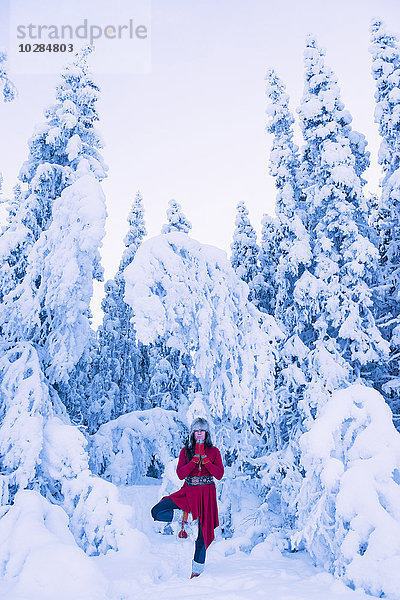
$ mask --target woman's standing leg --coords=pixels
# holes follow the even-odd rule
[[[206,555],[206,548],[199,517],[198,524],[198,536],[195,543],[195,549],[194,558],[192,562],[192,576],[199,575],[204,571],[204,566]]]

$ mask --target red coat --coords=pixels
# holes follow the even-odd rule
[[[205,542],[206,548],[210,545],[214,538],[214,530],[219,524],[215,483],[210,484],[190,486],[185,482],[181,489],[167,497],[171,498],[179,508],[187,512],[191,512],[193,519],[199,518]],[[205,447],[205,453],[211,462],[202,466],[201,471],[198,473],[198,465],[192,461],[188,462],[185,447],[180,452],[177,469],[178,478],[183,479],[190,475],[211,475],[219,480],[223,477],[224,471],[220,451],[214,446],[210,447]]]

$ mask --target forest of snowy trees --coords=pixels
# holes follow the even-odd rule
[[[250,549],[273,532],[287,551],[307,550],[315,562],[353,586],[377,596],[397,597],[400,584],[400,426],[400,44],[378,19],[371,24],[372,73],[377,86],[375,118],[382,139],[378,157],[382,170],[381,189],[374,195],[365,192],[365,175],[370,159],[365,136],[352,128],[352,116],[341,100],[337,79],[325,60],[325,52],[311,35],[306,40],[304,90],[297,116],[305,142],[301,149],[294,143],[294,122],[285,85],[272,68],[266,73],[267,131],[272,138],[269,168],[277,189],[275,216],[264,215],[259,241],[244,201],[238,203],[231,255],[190,237],[191,224],[177,201],[170,200],[161,234],[147,239],[143,199],[139,191],[132,200],[121,259],[114,278],[104,283],[103,323],[94,331],[90,308],[95,280],[103,281],[100,252],[107,217],[102,182],[109,170],[103,159],[96,105],[100,92],[88,65],[91,48],[84,47],[61,73],[53,98],[28,142],[29,153],[20,170],[0,239],[0,534],[17,523],[27,506],[34,506],[38,519],[62,510],[64,527],[88,556],[118,549],[128,529],[129,509],[119,501],[117,486],[136,483],[144,477],[164,478],[166,487],[169,467],[180,451],[193,416],[207,416],[225,464],[225,475],[218,487],[221,537],[235,537],[242,498],[252,498],[254,509],[245,544]],[[4,112],[17,93],[7,74],[6,53],[0,51],[0,88]],[[0,572],[7,573],[13,541],[0,545]]]

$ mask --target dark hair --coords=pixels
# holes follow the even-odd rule
[[[191,432],[193,433],[187,438],[186,444],[185,442],[186,453],[188,461],[192,460],[193,457],[195,452],[195,447],[196,443],[195,436],[195,432]],[[212,447],[213,445],[211,439],[210,433],[207,431],[205,432],[205,436],[204,445],[207,447]]]

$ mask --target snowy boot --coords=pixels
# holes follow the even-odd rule
[[[164,527],[160,533],[163,535],[173,535],[174,533],[173,529],[172,528],[170,523],[167,523]]]
[[[196,562],[195,560],[192,560],[192,572],[190,578],[191,579],[195,577],[198,577],[204,570],[204,564]]]
[[[173,513],[173,517],[172,522],[177,522],[181,523],[184,516],[184,511],[181,509],[174,509]]]
[[[175,532],[176,534],[176,528],[177,527],[172,524],[176,522],[180,524],[181,524],[183,519],[184,511],[180,509],[174,509],[173,514],[173,520],[164,525],[163,529],[160,532],[161,534],[166,535],[174,535]]]

